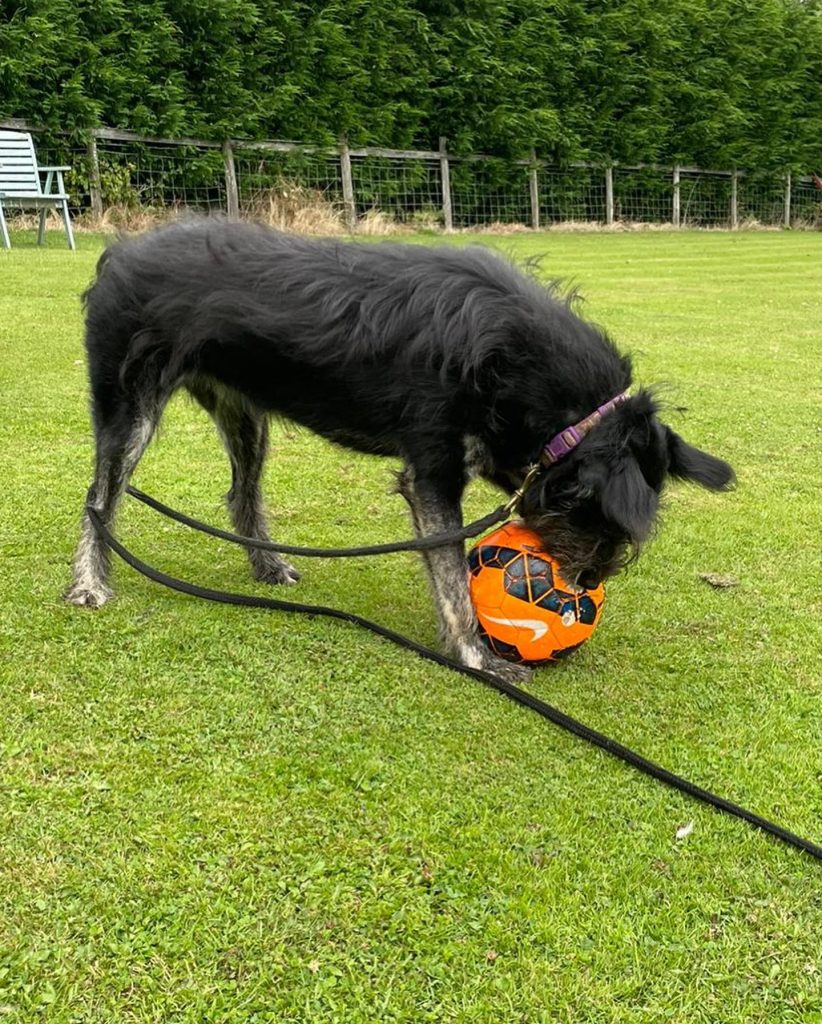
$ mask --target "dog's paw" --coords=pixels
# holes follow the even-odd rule
[[[473,644],[461,646],[458,655],[459,660],[468,667],[478,669],[493,674],[506,681],[515,684],[523,684],[529,681],[532,675],[532,670],[525,665],[507,661],[497,656],[483,646]]]
[[[66,602],[80,607],[93,608],[99,608],[114,596],[112,589],[105,584],[98,583],[92,584],[85,582],[74,582],[65,592],[63,596]]]
[[[533,675],[533,670],[525,665],[507,661],[493,655],[488,665],[484,666],[485,670],[497,676],[507,682],[518,685],[526,684],[530,681]]]
[[[274,560],[253,566],[253,576],[258,581],[272,585],[294,585],[301,579],[301,573],[284,560]]]

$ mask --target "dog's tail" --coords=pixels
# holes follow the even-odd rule
[[[97,262],[95,270],[95,278],[91,283],[81,294],[81,299],[84,309],[87,311],[96,287],[110,259],[111,247],[107,246],[103,251]]]
[[[156,328],[145,278],[139,271],[140,258],[132,239],[120,238],[105,249],[98,260],[95,278],[82,296],[86,317],[86,339],[90,357],[107,363],[109,379],[116,379],[123,390],[163,387],[172,376],[179,375],[187,354],[172,346],[169,336]]]

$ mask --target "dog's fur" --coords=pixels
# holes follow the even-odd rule
[[[169,396],[182,386],[212,415],[227,450],[233,475],[228,504],[238,533],[267,539],[259,483],[266,450],[268,413],[280,413],[332,440],[366,453],[401,457],[400,491],[409,503],[418,536],[459,528],[461,494],[471,476],[480,474],[512,494],[549,439],[631,385],[631,365],[602,332],[576,315],[568,302],[486,249],[387,244],[365,245],[296,238],[251,225],[205,220],[180,223],[110,247],[101,259],[96,280],[86,295],[88,354],[97,465],[88,501],[110,523],[119,497],[150,440]],[[521,514],[558,558],[565,577],[588,586],[615,572],[651,533],[663,484],[669,475],[724,489],[734,478],[729,465],[686,444],[657,418],[658,406],[649,392],[642,390],[604,418],[571,454],[540,474],[525,493]],[[490,654],[476,633],[461,544],[424,554],[446,646],[466,663],[512,677],[522,671]],[[110,596],[106,550],[85,518],[68,601],[97,607]],[[299,574],[276,553],[251,551],[254,576],[270,583],[294,583]]]

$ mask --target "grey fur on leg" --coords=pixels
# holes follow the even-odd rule
[[[191,394],[212,416],[229,457],[232,473],[232,486],[227,495],[227,503],[235,530],[241,535],[263,541],[270,539],[263,507],[260,480],[267,452],[268,436],[267,417],[237,392],[203,378],[197,378],[186,385]],[[248,548],[248,555],[254,577],[262,582],[287,585],[296,583],[300,578],[300,573],[276,552]]]
[[[107,602],[114,594],[108,583],[109,567],[108,548],[100,542],[86,512],[84,512],[81,528],[81,536],[75,555],[73,581],[63,596],[68,603],[93,608],[99,607]]]
[[[118,437],[105,429],[98,432],[95,476],[86,500],[98,513],[106,526],[113,521],[116,507],[133,472],[152,436],[161,410],[157,409],[154,413],[141,413],[135,418],[125,434]],[[79,544],[75,553],[73,582],[63,596],[71,604],[92,608],[100,607],[114,595],[109,583],[110,561],[107,547],[97,534],[84,511]]]
[[[469,667],[488,671],[512,682],[528,680],[530,669],[501,659],[487,648],[480,637],[468,589],[468,577],[463,544],[456,544],[422,552],[439,620],[441,640],[448,653]],[[462,525],[460,505],[443,498],[434,484],[416,479],[412,467],[406,467],[398,478],[398,490],[409,504],[416,535],[425,536],[459,529]]]

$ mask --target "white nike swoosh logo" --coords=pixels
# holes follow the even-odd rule
[[[537,642],[548,630],[548,625],[539,620],[521,619],[497,618],[487,615],[483,615],[488,621],[517,628],[517,627],[532,630],[534,635],[530,642]]]

